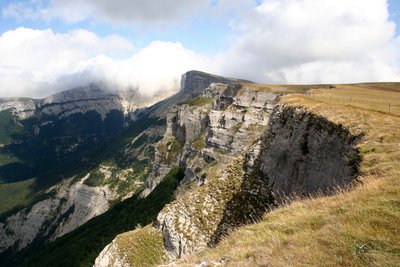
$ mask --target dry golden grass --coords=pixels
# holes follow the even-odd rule
[[[241,92],[248,91],[269,92],[286,94],[284,93],[303,93],[308,91],[312,89],[323,88],[329,88],[333,86],[334,85],[290,85],[268,84],[262,84],[246,83],[242,83],[242,88]]]
[[[399,107],[400,84],[381,84],[340,85],[335,89],[313,89],[314,99],[308,95],[287,95],[280,100],[287,105],[300,106],[316,114],[322,115],[334,122],[343,124],[354,133],[364,133],[365,135],[359,146],[363,159],[361,166],[361,183],[349,191],[344,190],[333,196],[294,201],[290,204],[266,214],[261,222],[241,228],[227,237],[215,248],[209,249],[198,255],[189,256],[182,265],[197,263],[204,257],[213,266],[225,259],[222,265],[235,266],[400,266],[400,111]],[[392,111],[385,110],[388,100],[392,102]],[[352,103],[345,102],[352,97]]]

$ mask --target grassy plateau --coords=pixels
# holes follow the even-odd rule
[[[333,122],[348,127],[351,132],[365,134],[358,146],[362,154],[360,183],[349,189],[338,190],[335,196],[324,196],[305,199],[292,199],[285,205],[265,214],[262,220],[254,224],[240,228],[227,237],[214,248],[208,249],[200,254],[191,256],[179,263],[185,266],[191,266],[204,260],[210,265],[237,266],[400,266],[400,83],[373,83],[369,84],[341,85],[325,87],[312,86],[307,94],[296,94],[283,96],[280,102],[286,105],[300,107],[315,114],[324,116]],[[257,86],[261,88],[276,88],[273,86]]]

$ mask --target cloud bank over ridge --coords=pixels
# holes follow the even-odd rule
[[[143,48],[135,51],[132,44],[128,41],[118,36],[109,36],[102,38],[91,32],[84,30],[79,30],[66,34],[58,34],[50,30],[37,30],[22,28],[6,32],[0,36],[0,96],[19,96],[42,97],[64,90],[86,85],[93,82],[99,82],[104,84],[112,90],[138,89],[142,94],[151,95],[163,90],[178,90],[181,74],[191,69],[213,69],[207,66],[211,65],[206,57],[186,49],[179,43],[155,41]],[[127,53],[131,53],[128,57],[121,59],[115,59]]]
[[[3,16],[24,19],[52,20],[56,18],[73,23],[77,21],[94,20],[106,21],[112,24],[151,25],[161,25],[167,27],[178,21],[184,23],[188,16],[217,16],[220,11],[231,14],[228,21],[233,33],[230,37],[228,49],[215,55],[206,55],[187,49],[180,42],[154,41],[143,47],[137,49],[130,40],[118,35],[100,36],[90,31],[80,29],[61,34],[50,30],[37,30],[26,28],[18,28],[0,34],[0,96],[26,96],[41,97],[65,89],[100,81],[111,87],[123,90],[127,88],[139,88],[142,93],[150,95],[163,90],[176,90],[179,86],[180,75],[188,70],[195,69],[266,83],[339,83],[373,81],[400,81],[400,38],[396,34],[396,24],[390,20],[386,0],[299,0],[229,1],[225,0],[207,1],[168,1],[157,1],[151,2],[119,0],[111,8],[108,1],[77,0],[67,1],[52,0],[46,7],[39,0],[28,3],[20,1],[14,2],[2,9]],[[70,11],[79,4],[81,9],[68,17]]]

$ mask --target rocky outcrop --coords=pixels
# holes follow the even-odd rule
[[[179,141],[183,148],[180,158],[180,164],[186,167],[185,176],[176,192],[178,198],[175,203],[167,206],[159,214],[157,221],[157,227],[162,231],[166,248],[171,258],[179,258],[185,255],[202,249],[216,242],[223,230],[222,224],[229,221],[230,230],[236,218],[228,220],[226,212],[230,210],[233,202],[240,192],[244,176],[252,177],[256,171],[246,173],[244,166],[244,154],[260,136],[268,123],[271,110],[270,106],[275,105],[278,99],[279,94],[259,94],[257,100],[246,101],[254,97],[242,91],[240,85],[219,83],[210,85],[199,97],[213,101],[192,101],[192,106],[185,104],[171,109],[168,116],[166,136],[172,137]],[[248,204],[242,203],[243,207],[235,207],[241,214],[248,214],[250,210],[256,208],[247,193],[239,197],[248,199]],[[257,191],[253,190],[253,195],[258,193],[258,198],[270,202],[270,190],[261,189]],[[262,205],[263,212],[266,205]]]
[[[257,221],[263,214],[291,196],[307,196],[315,194],[332,194],[339,187],[346,186],[354,182],[358,169],[359,156],[356,146],[361,136],[354,136],[348,130],[325,119],[302,109],[277,104],[280,94],[265,90],[243,88],[239,85],[231,84],[213,83],[193,100],[185,102],[170,109],[167,115],[167,129],[166,133],[157,150],[165,161],[166,155],[173,155],[171,164],[179,164],[186,168],[184,178],[176,191],[176,200],[164,208],[158,215],[155,226],[162,233],[165,249],[172,260],[180,258],[214,245],[224,236],[238,226]],[[167,153],[160,153],[163,148]]]
[[[183,105],[179,106],[175,106],[170,109],[167,115],[167,127],[166,131],[165,136],[174,136],[177,140],[182,146],[186,145],[195,140],[206,128],[208,124],[208,112],[210,108],[207,105],[203,107],[192,107],[188,105]]]
[[[35,114],[37,107],[39,101],[34,99],[24,98],[13,98],[1,99],[0,97],[0,111],[5,110],[13,110],[15,114],[19,119],[23,120],[33,116]]]
[[[358,172],[358,165],[360,158],[356,145],[362,136],[354,136],[349,131],[341,125],[337,125],[322,117],[306,112],[300,108],[277,106],[272,115],[268,130],[263,137],[261,151],[259,158],[259,170],[265,175],[275,197],[279,199],[285,196],[296,195],[305,196],[316,193],[329,194],[335,190],[353,182]]]
[[[182,75],[181,84],[182,92],[192,97],[203,93],[204,91],[210,84],[214,83],[233,84],[231,83],[248,82],[247,81],[219,76],[206,73],[199,71],[190,71]]]
[[[254,222],[268,210],[286,197],[293,195],[307,196],[311,194],[328,194],[333,192],[337,187],[351,184],[356,177],[359,158],[356,146],[359,136],[354,136],[346,129],[323,118],[307,112],[299,108],[294,108],[278,105],[274,109],[266,130],[260,139],[247,149],[244,157],[237,156],[236,160],[226,166],[220,163],[216,172],[208,176],[208,184],[188,192],[160,212],[156,222],[163,235],[166,249],[173,260],[213,245],[234,228],[243,224]],[[223,125],[236,125],[229,122]],[[230,147],[230,151],[236,151]]]
[[[186,167],[184,183],[191,188],[190,182],[201,185],[207,182],[205,178],[206,171],[204,169],[214,161],[218,160],[222,157],[234,157],[239,153],[243,153],[261,133],[268,123],[271,108],[278,100],[279,94],[265,93],[251,93],[241,90],[241,85],[225,78],[229,84],[217,83],[212,83],[194,98],[172,106],[168,109],[166,118],[167,122],[167,128],[164,137],[160,142],[156,151],[156,158],[153,171],[147,180],[147,187],[141,195],[146,196],[159,183],[161,178],[174,166],[178,165]],[[188,72],[183,80],[183,91],[188,90],[186,86],[200,88],[213,79],[221,81],[221,77],[210,77],[198,72]],[[187,84],[187,77],[199,81]],[[247,99],[253,99],[256,94],[258,98],[247,103]],[[249,106],[244,106],[245,102]]]

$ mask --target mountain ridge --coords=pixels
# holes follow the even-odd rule
[[[30,209],[23,209],[0,222],[0,234],[6,236],[1,243],[2,251],[9,248],[19,239],[17,251],[32,243],[38,238],[53,240],[61,235],[73,230],[93,217],[103,213],[111,207],[112,203],[128,198],[141,190],[144,180],[151,171],[152,155],[155,144],[161,137],[163,133],[165,114],[162,109],[169,105],[178,103],[198,94],[213,81],[233,81],[225,78],[195,71],[183,75],[181,91],[160,104],[135,110],[129,117],[131,120],[129,124],[122,123],[122,112],[116,113],[111,109],[105,119],[99,119],[98,105],[84,107],[80,103],[87,104],[91,99],[112,102],[119,101],[118,97],[95,86],[70,90],[42,99],[40,104],[36,103],[36,107],[39,111],[33,112],[31,117],[20,116],[22,123],[30,122],[26,125],[31,129],[31,138],[38,141],[37,147],[53,138],[60,139],[55,135],[43,135],[60,121],[68,125],[72,122],[81,120],[90,114],[97,116],[99,122],[107,122],[109,114],[115,113],[117,118],[121,123],[117,126],[119,130],[104,139],[111,138],[111,144],[117,140],[112,141],[112,136],[119,133],[134,132],[126,141],[119,141],[122,145],[115,152],[112,160],[102,161],[96,161],[85,156],[85,148],[79,149],[80,143],[85,142],[85,135],[81,135],[82,126],[77,125],[77,143],[73,136],[67,137],[72,141],[65,144],[66,150],[78,144],[78,150],[67,153],[68,157],[74,159],[75,164],[86,166],[77,172],[72,171],[68,176],[61,179],[62,183],[58,183],[44,191],[45,195],[50,194],[44,199],[34,202]],[[89,131],[86,135],[89,141],[85,146],[89,148],[96,144],[102,144],[101,139],[96,141],[100,136],[95,133],[92,138],[88,133],[93,129],[94,120],[89,117],[84,122],[83,126],[87,125]],[[8,153],[10,145],[6,144],[0,151]],[[40,101],[23,98],[22,100],[31,103]],[[71,106],[79,107],[72,112],[68,111]],[[22,144],[29,144],[31,139],[25,139]],[[65,175],[57,169],[55,169],[57,175]],[[191,79],[196,79],[201,81],[192,83]],[[42,213],[40,219],[34,214]],[[22,233],[19,229],[25,229],[27,233]],[[141,127],[137,124],[143,124],[148,126]],[[58,131],[65,136],[65,131]],[[53,146],[59,147],[57,141]],[[103,208],[97,207],[100,202]],[[0,165],[0,175],[3,169]],[[50,225],[44,227],[45,222]],[[3,103],[3,108],[8,107]],[[54,149],[50,145],[48,149]]]

